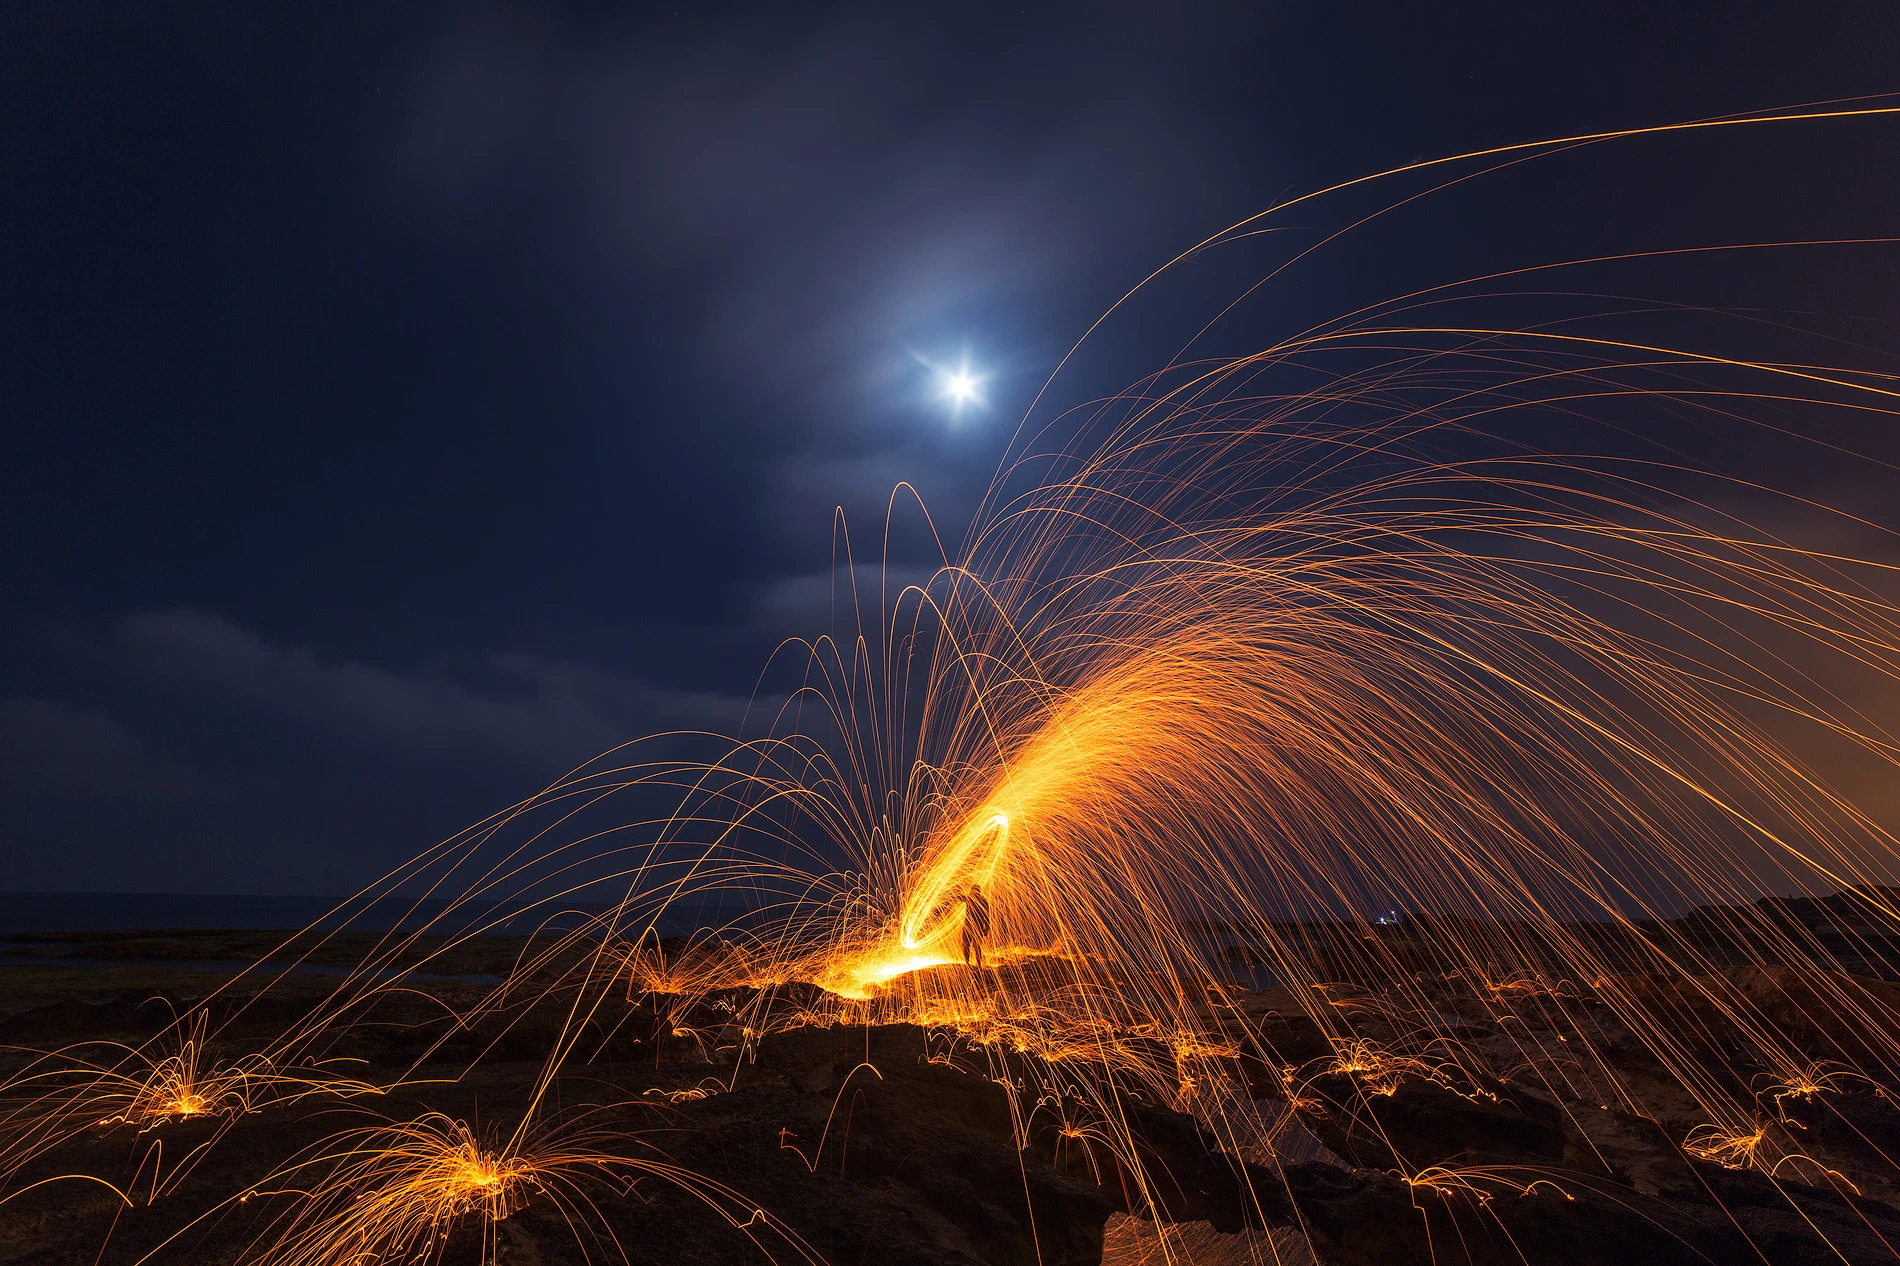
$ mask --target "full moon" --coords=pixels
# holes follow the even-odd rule
[[[976,400],[979,384],[975,377],[965,370],[944,374],[944,395],[958,405]]]

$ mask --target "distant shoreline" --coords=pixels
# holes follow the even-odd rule
[[[494,920],[502,907],[494,903],[461,903],[446,923],[437,924],[453,902],[444,898],[390,897],[368,902],[348,897],[283,895],[0,892],[0,938],[67,933],[150,931],[268,931],[290,933],[314,928],[382,932],[417,931],[436,923],[432,931],[468,931]],[[678,902],[662,922],[663,935],[685,935],[695,928],[723,926],[744,914],[742,907]],[[525,935],[553,914],[557,929],[579,922],[572,916],[560,918],[559,909],[594,915],[609,908],[605,903],[574,902],[530,916],[519,916],[488,930],[491,935]]]

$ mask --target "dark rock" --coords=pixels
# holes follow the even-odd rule
[[[1500,1086],[1494,1095],[1465,1096],[1428,1080],[1403,1081],[1391,1094],[1382,1094],[1347,1074],[1327,1074],[1302,1083],[1302,1096],[1314,1102],[1301,1108],[1302,1119],[1333,1152],[1367,1168],[1399,1168],[1408,1173],[1447,1163],[1552,1164],[1561,1160],[1565,1149],[1561,1110],[1549,1101]]]
[[[142,1041],[160,1033],[188,1011],[188,1003],[162,992],[150,990],[126,991],[104,1003],[58,1002],[26,1010],[0,1021],[0,1046],[17,1046],[43,1050],[75,1043],[108,1040]]]

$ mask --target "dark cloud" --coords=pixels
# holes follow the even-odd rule
[[[15,698],[0,700],[0,779],[11,796],[95,797],[184,803],[226,797],[238,791],[237,784],[208,775],[154,753],[148,743],[102,707],[84,708],[46,699]]]
[[[668,688],[579,663],[521,654],[497,654],[454,671],[446,667],[406,673],[345,660],[326,659],[309,647],[282,647],[211,612],[176,609],[128,615],[115,627],[114,648],[133,675],[190,689],[269,714],[269,723],[319,727],[346,743],[373,746],[410,763],[471,756],[501,761],[527,776],[551,776],[609,748],[657,730],[685,729],[738,733],[750,702],[743,697]]]
[[[824,634],[847,635],[854,632],[860,620],[871,630],[876,629],[880,610],[895,604],[908,586],[927,586],[936,573],[933,569],[860,562],[852,567],[781,578],[757,589],[752,600],[752,623],[763,634],[811,639]]]
[[[15,885],[177,891],[344,891],[611,748],[657,733],[679,730],[738,734],[751,707],[767,719],[780,701],[669,687],[575,660],[513,652],[401,670],[278,643],[215,613],[178,607],[129,615],[83,642],[81,675],[91,689],[124,701],[113,709],[35,698],[0,699],[0,791],[9,807],[8,841],[23,851]],[[684,738],[641,749],[642,758],[700,749]],[[151,864],[116,859],[135,839]]]

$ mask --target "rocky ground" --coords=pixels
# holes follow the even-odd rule
[[[819,1259],[832,1263],[1320,1262],[1345,1264],[1887,1262],[1900,1250],[1899,1111],[1874,1082],[1858,1081],[1791,1105],[1779,1129],[1813,1159],[1769,1176],[1693,1158],[1680,1145],[1694,1117],[1636,1044],[1584,1000],[1566,1000],[1536,1040],[1557,1043],[1565,1023],[1588,1023],[1622,1080],[1641,1089],[1645,1114],[1597,1102],[1582,1069],[1569,1096],[1505,1076],[1476,1088],[1403,1075],[1390,1088],[1349,1073],[1316,1073],[1291,1087],[1281,1070],[1325,1059],[1331,1047],[1280,991],[1233,998],[1231,1010],[1259,1033],[1270,1058],[1237,1060],[1236,1083],[1270,1129],[1224,1147],[1191,1116],[1131,1097],[1127,1107],[1163,1216],[1141,1202],[1111,1149],[1068,1137],[992,1074],[1009,1071],[980,1050],[910,1026],[798,1028],[772,1034],[740,1061],[668,1032],[651,1004],[601,1016],[549,1096],[550,1112],[575,1118],[594,1104],[626,1153],[678,1165],[743,1194],[723,1211],[659,1176],[588,1186],[584,1205],[546,1189],[493,1227],[499,1263],[800,1261],[798,1247],[766,1221],[735,1225],[751,1206],[768,1212]],[[221,1264],[245,1259],[294,1197],[264,1191],[240,1203],[219,1204],[258,1185],[290,1153],[376,1115],[400,1121],[438,1110],[484,1131],[520,1119],[557,1017],[533,1007],[484,1032],[445,1035],[440,1006],[472,997],[511,954],[499,943],[473,948],[421,992],[393,1001],[331,1049],[369,1081],[408,1069],[411,1085],[374,1098],[315,1097],[238,1117],[176,1121],[145,1133],[123,1125],[92,1128],[18,1175],[0,1214],[0,1262],[110,1265],[153,1260]],[[216,966],[269,952],[242,934],[42,942],[43,965],[0,968],[0,1047],[48,1049],[77,1041],[143,1041],[220,977]],[[335,982],[319,973],[290,976],[221,1031],[226,1056],[280,1032]],[[1460,1023],[1460,1039],[1505,1058],[1527,1040],[1477,1019]],[[481,1237],[468,1227],[449,1237],[443,1261],[476,1261]],[[19,1191],[59,1174],[90,1174],[134,1190],[130,1208],[100,1184],[70,1179]],[[215,1024],[244,1002],[242,987],[211,1007]],[[113,966],[87,969],[69,961],[86,952]]]

